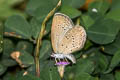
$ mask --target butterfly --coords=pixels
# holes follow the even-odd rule
[[[75,58],[71,53],[72,53],[79,50],[83,48],[86,40],[86,33],[85,29],[81,26],[77,25],[74,25],[71,19],[66,15],[62,13],[55,13],[55,14],[53,18],[51,30],[51,40],[54,53],[51,54],[51,57],[54,57],[56,62],[56,65],[58,65],[58,73],[59,71],[61,78],[63,75],[64,71],[64,67],[69,64],[71,64],[66,60],[69,59],[72,63],[76,63],[76,59]],[[65,59],[65,61],[61,61],[61,59]],[[59,62],[56,60],[57,58],[59,61]]]

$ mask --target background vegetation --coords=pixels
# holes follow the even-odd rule
[[[54,65],[54,61],[50,59],[50,55],[52,52],[52,50],[50,38],[50,33],[52,17],[51,17],[47,23],[46,27],[42,41],[42,44],[40,50],[40,58],[39,56],[40,64],[40,76],[39,78],[34,75],[36,74],[35,67],[35,60],[34,62],[35,54],[35,49],[36,43],[41,27],[42,22],[43,20],[52,9],[57,5],[58,1],[59,0],[4,0],[0,0],[0,80],[60,80],[59,74],[58,74],[56,66]],[[84,49],[78,52],[74,53],[74,54],[77,59],[77,63],[74,65],[66,66],[64,78],[66,80],[120,80],[120,45],[120,31],[119,33],[120,27],[120,0],[113,0],[111,3],[111,0],[86,0],[88,1],[82,0],[62,0],[62,4],[60,8],[58,8],[56,12],[61,12],[69,16],[75,23],[77,18],[80,18],[80,24],[86,29],[87,35],[87,41],[85,46]],[[4,39],[3,38],[2,36],[4,36]]]

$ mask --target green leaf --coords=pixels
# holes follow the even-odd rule
[[[75,78],[77,76],[79,76],[79,74],[86,73],[90,73],[91,74],[94,70],[95,66],[94,68],[94,63],[89,59],[81,59],[77,60],[77,63],[76,64],[71,66],[67,66],[65,70],[65,76],[66,80],[70,79],[71,80]]]
[[[81,12],[78,10],[70,6],[62,6],[60,12],[65,14],[71,18],[75,18],[81,15]]]
[[[111,10],[120,9],[120,0],[112,0],[111,9]]]
[[[62,6],[63,6],[67,5],[75,8],[79,8],[84,5],[85,1],[86,0],[62,0]]]
[[[115,80],[114,77],[114,75],[112,74],[103,74],[100,76],[100,80]]]
[[[9,72],[8,72],[3,76],[3,80],[15,80],[15,75],[14,75]],[[17,80],[18,80],[18,79],[17,78]]]
[[[0,54],[3,50],[3,24],[4,23],[0,22]]]
[[[95,21],[88,15],[83,14],[81,17],[81,22],[84,26],[87,30],[91,25],[93,25]]]
[[[41,79],[46,80],[61,80],[57,71],[57,68],[55,67],[51,67],[51,68],[48,66],[45,67],[44,65],[44,69],[40,72],[44,74],[41,74]]]
[[[97,21],[101,20],[104,20],[105,16],[99,12],[95,13],[96,12],[91,12],[87,13],[88,17],[89,15],[90,17],[94,22],[94,25]],[[92,26],[92,25],[91,24],[91,26]]]
[[[97,80],[97,78],[92,77],[90,74],[86,73],[81,73],[77,75],[74,80]]]
[[[40,69],[41,69],[40,72],[42,75],[45,75],[41,73],[42,71],[46,71],[49,73],[48,71],[49,71],[56,66],[54,66],[54,61],[51,60],[49,61],[49,60],[40,60]],[[35,65],[32,65],[30,67],[28,67],[28,69],[27,69],[28,73],[32,74],[32,75],[36,75],[36,66]],[[57,72],[57,70],[55,72]],[[47,70],[49,70],[47,71]]]
[[[50,57],[50,55],[52,52],[51,44],[50,41],[46,40],[43,40],[42,45],[40,49],[40,59],[45,59],[49,57]]]
[[[11,1],[7,0],[0,0],[0,12],[1,16],[0,14],[0,20],[4,20],[8,17],[13,15],[18,14],[22,16],[26,16],[24,13],[18,10],[13,8],[13,6],[16,6],[14,5],[19,4],[25,0],[9,0]]]
[[[19,70],[21,71],[16,71],[16,74],[15,75],[8,72],[4,77],[3,80],[43,80],[39,78],[34,75],[28,74],[23,76],[23,75],[25,71],[23,70]]]
[[[19,57],[19,59],[24,67],[28,67],[34,64],[34,60],[33,56],[28,53],[28,52],[21,50],[20,53],[21,53]]]
[[[18,37],[26,39],[30,39],[31,37],[31,33],[32,35],[31,31],[31,27],[28,22],[24,19],[24,17],[17,15],[15,15],[10,17],[6,20],[5,25],[5,31],[8,32],[13,32],[14,34],[12,35],[16,35]]]
[[[117,34],[118,34],[119,28],[120,23],[110,19],[100,19],[96,20],[96,21],[92,26],[88,28],[87,32],[88,36],[89,39],[96,43],[101,44],[107,44],[113,42]]]
[[[108,18],[112,19],[116,21],[120,21],[120,15],[119,17],[120,11],[120,9],[117,9],[113,10],[107,13],[106,18]]]
[[[116,71],[115,74],[115,80],[120,80],[120,72],[118,71]]]
[[[41,73],[45,73],[41,75],[41,78],[44,80],[60,80],[60,78],[56,68],[54,68],[54,67],[50,69],[51,68],[45,67],[44,70],[41,71]]]
[[[33,17],[30,22],[30,23],[32,27],[31,31],[33,38],[37,39],[38,36],[40,32],[41,26],[43,21],[41,19],[40,21],[38,20],[34,17]],[[46,35],[50,32],[52,19],[50,19],[46,24],[46,29],[44,35]]]
[[[51,61],[47,60],[43,60],[41,61],[40,59],[40,80],[42,79],[43,80],[61,80],[59,76],[59,74],[57,70],[57,68],[58,67],[54,66],[54,62],[50,60]],[[27,69],[28,73],[29,73],[33,75],[37,74],[36,73],[35,69],[35,65],[33,65]]]
[[[30,54],[34,53],[33,52],[33,44],[32,43],[27,41],[22,40],[18,42],[16,46],[16,51],[20,51],[23,50],[29,53]]]
[[[4,39],[4,44],[3,57],[5,57],[9,58],[11,53],[15,50],[15,46],[13,42],[12,41],[12,40],[5,38]]]
[[[36,68],[35,64],[33,65],[31,65],[31,66],[27,68],[27,72],[33,75],[36,75]],[[43,69],[41,67],[41,62],[40,64],[40,69]],[[40,70],[40,71],[41,71],[42,70]]]
[[[1,0],[0,3],[1,6],[3,4],[7,6],[11,6],[17,3],[19,3],[23,1],[24,0],[10,0],[12,1],[6,0]]]
[[[42,23],[44,19],[47,15],[57,4],[59,0],[51,0],[53,1],[45,0],[34,0],[36,1],[30,0],[28,3],[26,11],[31,15],[34,16],[31,21],[30,24],[31,22],[32,30],[31,28],[32,32],[32,35],[36,40],[37,38],[41,28]],[[46,29],[44,34],[46,35],[47,34],[50,32],[52,19],[50,19],[46,24]]]
[[[88,50],[89,48],[93,46],[93,44],[90,40],[86,40],[86,42],[84,46],[84,50]]]
[[[120,62],[120,50],[118,50],[114,55],[109,66],[109,67],[107,71],[104,72],[107,73],[108,73],[112,71]]]
[[[109,9],[110,5],[108,1],[106,0],[97,0],[93,2],[89,5],[88,11],[91,12],[91,11],[97,13],[98,12],[104,14],[105,14],[108,9]]]
[[[26,75],[21,77],[19,80],[44,80],[42,79],[41,79],[33,75],[29,74]]]
[[[102,48],[104,48],[103,51],[108,54],[113,55],[120,49],[120,32],[114,42],[108,45],[106,45]]]
[[[59,76],[59,74],[57,70],[57,69],[56,65],[55,67],[53,61],[44,60],[40,62],[40,71],[41,75],[40,73],[40,79],[45,80],[61,80]],[[35,69],[35,65],[32,65],[31,67],[27,69],[29,73],[33,74],[34,76],[36,74],[35,71],[36,73]]]
[[[73,67],[77,69],[74,70],[76,70],[76,74],[79,73],[87,72],[88,73],[92,73],[93,72],[95,67],[94,66],[93,60],[92,62],[91,60],[86,58],[87,59],[82,59],[78,60],[76,65]]]
[[[90,55],[90,57],[89,58],[95,63],[94,67],[95,65],[95,69],[94,74],[101,73],[101,74],[105,72],[108,67],[109,62],[108,61],[107,57],[101,52],[96,48],[94,49],[92,49],[94,50],[89,53]],[[91,53],[92,54],[90,54],[90,53]]]
[[[26,11],[28,11],[26,12],[33,16],[37,18],[39,20],[43,20],[48,13],[57,5],[58,1],[59,0],[50,0],[52,1],[46,0],[34,0],[36,1],[30,0],[27,5]]]
[[[39,21],[34,17],[33,17],[30,22],[30,23],[32,27],[31,31],[33,38],[37,39],[38,36],[40,32],[41,27],[41,23],[43,23]]]
[[[4,72],[5,74],[5,72],[7,69],[8,68],[4,66],[4,65],[0,63],[0,77]]]
[[[10,67],[17,65],[16,61],[10,58],[2,58],[2,59],[1,63],[5,65],[3,66]]]

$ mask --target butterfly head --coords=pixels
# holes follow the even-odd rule
[[[56,53],[53,53],[49,56],[54,57],[56,56],[54,54]]]

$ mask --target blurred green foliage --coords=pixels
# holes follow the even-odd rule
[[[4,23],[0,22],[0,54],[3,50],[3,24]]]
[[[0,54],[0,73],[1,80],[60,80],[59,74],[58,74],[56,66],[54,65],[54,61],[50,59],[50,55],[52,52],[52,50],[50,38],[50,32],[52,20],[52,18],[48,21],[46,27],[45,34],[42,40],[43,40],[40,50],[40,78],[35,77],[35,64],[34,57],[36,41],[41,28],[41,25],[43,20],[46,16],[56,5],[58,1],[59,0],[28,0],[25,10],[23,13],[13,9],[13,5],[19,3],[24,0],[0,0],[0,21],[5,20],[4,27],[4,45],[3,42],[3,26],[1,22],[0,25],[0,53],[2,52],[2,54]],[[68,66],[65,68],[65,72],[64,79],[67,80],[120,80],[120,46],[120,15],[119,17],[120,11],[120,2],[119,0],[115,0],[110,4],[108,1],[104,0],[96,0],[90,4],[89,5],[88,10],[82,10],[81,7],[85,4],[85,0],[62,0],[62,4],[61,7],[55,12],[60,12],[65,14],[69,16],[73,21],[76,21],[78,17],[79,19],[80,17],[80,24],[86,29],[87,35],[87,41],[83,50],[75,53],[75,55],[77,58],[77,63],[73,65]],[[14,59],[10,56],[17,51],[21,54],[15,59]],[[82,52],[82,56],[88,56],[86,57],[80,57]],[[26,19],[25,14],[29,15]],[[20,63],[22,63],[23,67],[22,68]],[[27,73],[27,75],[23,74]],[[20,62],[16,61],[19,60]]]
[[[0,21],[3,20],[4,20],[8,17],[12,15],[18,14],[24,16],[26,15],[21,11],[13,8],[18,4],[21,3],[25,0],[0,0]]]

